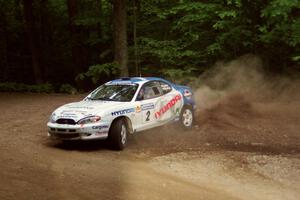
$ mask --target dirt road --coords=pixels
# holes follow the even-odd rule
[[[292,200],[300,197],[300,102],[294,102],[264,105],[259,103],[249,104],[246,99],[238,95],[230,97],[225,101],[198,114],[197,125],[192,132],[182,132],[175,130],[171,127],[165,127],[137,134],[131,140],[128,148],[122,152],[110,151],[105,142],[79,142],[68,144],[50,141],[46,136],[46,123],[52,111],[58,106],[68,102],[79,100],[83,96],[23,94],[15,94],[1,93],[0,98],[0,137],[0,199],[131,199],[173,199],[243,199],[247,200],[260,199],[264,200],[273,199]]]

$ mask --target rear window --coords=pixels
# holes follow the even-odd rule
[[[168,84],[162,81],[158,82],[160,83],[160,86],[163,92],[163,94],[166,94],[170,92],[171,90],[172,92],[172,87]]]

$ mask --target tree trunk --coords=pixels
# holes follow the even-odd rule
[[[140,74],[138,64],[138,59],[137,42],[137,9],[136,0],[133,0],[133,19],[134,17],[133,26],[133,32],[134,48],[134,60],[135,66],[136,76],[141,76],[141,72]]]
[[[1,69],[0,78],[0,82],[2,82],[6,81],[7,77],[8,57],[7,50],[7,28],[6,15],[5,17],[4,13],[0,13],[1,20],[0,21],[0,71]]]
[[[128,57],[127,53],[127,37],[126,16],[126,0],[113,0],[113,22],[114,28],[113,32],[114,40],[114,61],[119,64],[120,70],[121,70],[121,74],[120,75],[125,77],[129,75],[128,71],[127,62]]]
[[[36,31],[37,35],[38,33],[39,49],[41,50],[39,54],[40,58],[39,60],[42,67],[43,76],[44,80],[48,80],[50,71],[51,71],[52,63],[53,58],[55,58],[53,52],[53,45],[52,47],[53,42],[52,38],[53,34],[51,19],[51,14],[49,10],[49,4],[48,0],[39,0],[37,6],[37,15],[38,20],[34,20],[36,21],[36,26],[39,27]]]
[[[102,24],[101,22],[103,9],[102,11],[102,1],[100,0],[96,0],[96,9],[97,17],[100,19],[96,26],[97,26],[97,33],[99,38],[102,38],[103,35],[102,30],[103,32],[102,28]]]
[[[33,9],[33,0],[23,0],[24,8],[24,14],[26,31],[27,35],[28,43],[31,53],[32,62],[35,80],[36,83],[41,83],[43,82],[42,78],[42,74],[39,59],[39,52],[36,39],[37,37],[34,30],[34,26]]]
[[[86,66],[86,52],[84,46],[83,48],[82,39],[82,35],[81,33],[84,29],[77,25],[76,26],[75,19],[78,13],[77,2],[77,0],[67,0],[68,13],[69,17],[69,28],[71,40],[71,45],[72,61],[74,69],[74,77],[75,77],[80,73],[84,71]],[[80,85],[77,81],[78,86],[80,86]]]

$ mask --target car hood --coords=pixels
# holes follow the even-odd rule
[[[64,105],[60,107],[54,111],[54,120],[56,120],[60,118],[65,118],[72,119],[76,121],[86,117],[96,115],[100,115],[106,112],[111,111],[112,111],[118,108],[118,106],[123,105],[124,107],[124,102],[103,101],[81,101],[79,102],[71,103]]]

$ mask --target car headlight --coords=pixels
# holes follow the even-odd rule
[[[49,120],[51,123],[55,123],[57,121],[55,120],[56,114],[54,113],[52,113]]]
[[[90,116],[85,118],[84,118],[78,121],[77,123],[80,124],[86,124],[93,123],[97,122],[101,120],[101,117],[99,116]]]

